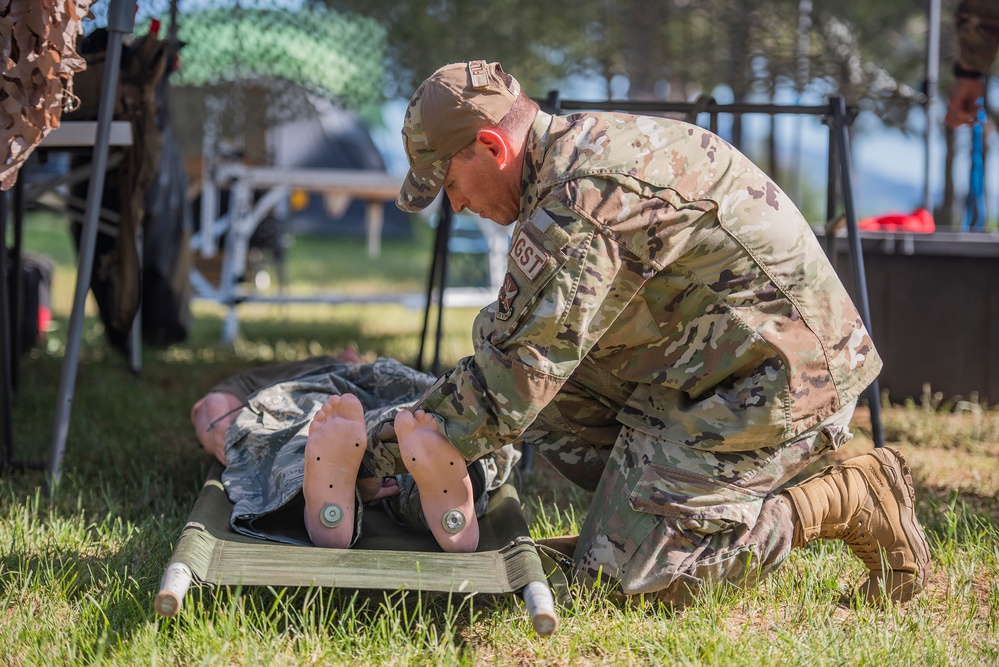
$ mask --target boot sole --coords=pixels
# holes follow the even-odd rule
[[[924,589],[929,575],[930,552],[924,531],[919,522],[915,512],[915,495],[912,479],[911,471],[901,453],[890,447],[877,448],[873,453],[883,467],[892,469],[902,483],[893,485],[892,492],[901,510],[900,522],[908,544],[913,553],[916,563],[916,567],[911,584],[908,583],[900,588],[890,592],[892,598],[898,602],[906,602]]]

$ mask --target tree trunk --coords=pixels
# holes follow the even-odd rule
[[[945,228],[956,228],[955,219],[954,182],[953,178],[955,150],[955,131],[951,128],[946,126],[944,134],[945,138],[944,181],[943,198],[939,210],[935,216],[938,226]]]
[[[670,3],[650,2],[643,0],[629,0],[625,9],[628,29],[625,50],[626,65],[629,82],[628,98],[632,100],[656,100],[655,86],[664,75],[663,50],[661,42],[663,38],[663,26],[670,18]]]
[[[745,101],[749,91],[751,83],[748,71],[748,64],[751,49],[749,37],[752,29],[751,22],[754,15],[754,0],[734,0],[732,11],[725,23],[727,27],[729,48],[726,66],[727,75],[726,77],[733,94],[733,102],[738,104]],[[735,114],[732,119],[732,127],[731,142],[737,149],[741,149],[743,141],[743,126],[741,114]]]

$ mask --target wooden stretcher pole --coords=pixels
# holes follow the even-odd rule
[[[550,588],[545,582],[537,581],[532,581],[523,589],[522,596],[532,621],[532,626],[539,636],[548,636],[554,633],[558,624],[558,617],[555,610],[553,596]]]
[[[161,580],[160,587],[154,602],[154,608],[157,613],[165,617],[171,617],[176,615],[182,607],[184,599],[189,589],[193,579],[192,570],[185,564],[178,562],[174,562],[167,567]]]

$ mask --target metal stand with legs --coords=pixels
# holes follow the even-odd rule
[[[24,316],[20,304],[23,292],[23,278],[21,268],[24,202],[24,182],[18,179],[9,193],[4,193],[0,202],[0,279],[3,283],[0,287],[0,327],[4,342],[0,351],[0,388],[2,395],[0,410],[0,437],[2,441],[0,452],[0,470],[44,469],[45,463],[40,461],[24,461],[15,459],[13,447],[13,397],[18,388],[19,380],[19,356],[22,345],[21,335]],[[6,234],[8,220],[13,220],[13,231],[12,246],[8,249]]]
[[[13,282],[9,279],[9,260],[6,233],[10,211],[10,196],[5,192],[0,195],[0,281],[0,330],[4,343],[0,348],[0,391],[2,395],[0,402],[0,436],[2,443],[0,450],[0,468],[5,470],[15,465],[13,455],[12,398],[13,392],[13,360],[18,351],[11,319],[12,308],[9,285]]]
[[[830,99],[830,112],[826,119],[830,129],[830,168],[829,175],[831,191],[835,191],[834,179],[838,176],[842,195],[850,251],[852,272],[856,295],[857,307],[869,334],[873,337],[871,322],[865,269],[857,219],[854,203],[849,136],[849,126],[850,122],[844,97],[838,96]],[[872,436],[876,447],[884,446],[879,383],[876,377],[866,391],[868,399],[872,428]],[[830,220],[836,214],[830,211]]]
[[[416,366],[417,370],[423,371],[425,348],[429,334],[431,312],[436,304],[436,321],[433,359],[428,372],[434,375],[440,374],[440,351],[442,336],[442,321],[444,306],[444,296],[447,274],[448,245],[452,226],[453,212],[450,202],[446,194],[442,194],[441,209],[435,236],[434,248],[426,293],[424,321]]]
[[[99,215],[108,158],[110,131],[117,91],[123,38],[132,31],[134,23],[135,0],[110,0],[108,12],[108,39],[106,60],[98,111],[98,122],[92,163],[93,167],[88,187],[86,212],[80,240],[79,260],[74,301],[69,324],[66,347],[57,398],[53,434],[50,446],[47,471],[47,481],[51,490],[58,486],[61,476],[61,465],[65,450],[77,371],[84,316],[84,309],[93,267]]]

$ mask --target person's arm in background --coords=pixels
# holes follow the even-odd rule
[[[984,94],[985,75],[993,65],[999,43],[999,4],[993,0],[963,0],[955,11],[954,18],[961,55],[954,65],[955,80],[949,98],[945,122],[951,128],[973,123],[976,117],[978,101]]]

